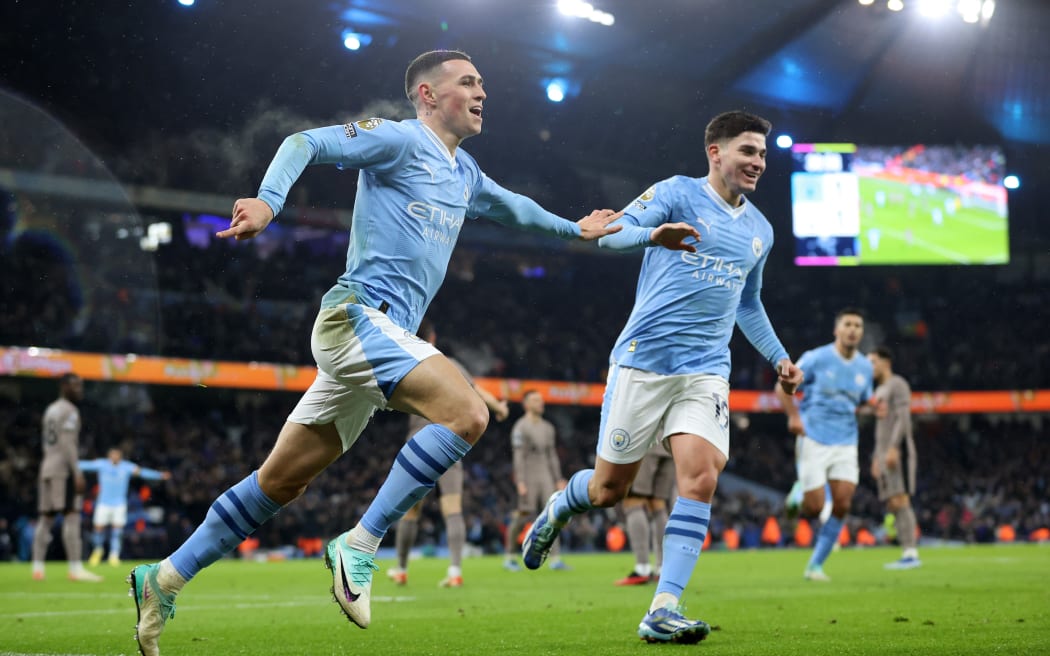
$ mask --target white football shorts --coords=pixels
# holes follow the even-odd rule
[[[379,310],[356,304],[347,304],[334,308],[321,308],[313,327],[311,347],[318,368],[317,377],[287,419],[291,422],[308,425],[334,423],[341,437],[344,452],[352,446],[376,410],[385,408],[398,383],[424,359],[440,353],[434,346],[395,324]]]
[[[857,484],[859,480],[858,445],[827,445],[805,436],[796,439],[796,451],[799,480],[804,491],[822,488],[828,480],[839,480]]]
[[[665,375],[613,364],[609,371],[602,409],[597,454],[610,463],[625,464],[641,461],[652,445],[674,434],[683,433],[698,435],[712,444],[728,457],[729,443],[729,383],[720,376],[704,374]]]

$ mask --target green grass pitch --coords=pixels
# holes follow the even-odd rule
[[[992,210],[974,207],[961,207],[951,215],[944,211],[945,203],[955,201],[957,194],[944,190],[913,196],[908,184],[861,176],[859,183],[861,210],[860,237],[860,264],[917,264],[932,263],[955,264],[1004,264],[1009,258],[1008,220]],[[868,232],[873,228],[879,231],[878,248],[874,248]],[[885,193],[886,203],[881,207],[874,201],[878,191]],[[934,210],[943,211],[943,221],[939,226],[933,219]]]
[[[358,655],[556,654],[598,656],[691,650],[720,655],[913,654],[1050,654],[1050,545],[924,549],[921,569],[899,572],[883,571],[882,564],[898,556],[897,549],[846,549],[832,555],[826,566],[832,583],[805,582],[800,576],[809,551],[705,552],[684,599],[690,615],[701,617],[716,627],[708,639],[696,646],[647,645],[636,638],[635,629],[652,596],[654,586],[616,587],[611,583],[631,569],[631,555],[566,555],[574,571],[505,572],[497,557],[466,559],[464,588],[438,589],[446,562],[435,558],[412,561],[408,586],[397,587],[379,571],[373,589],[372,626],[365,631],[348,624],[330,598],[328,573],[319,560],[264,563],[226,560],[208,569],[186,588],[160,642],[163,655]],[[107,579],[99,585],[66,582],[63,563],[49,563],[47,581],[31,581],[29,564],[0,564],[0,654],[134,655],[134,606],[123,580],[130,566],[97,568]]]

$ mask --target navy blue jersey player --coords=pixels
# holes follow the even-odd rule
[[[136,567],[129,578],[138,610],[137,640],[144,656],[159,654],[158,639],[166,621],[174,612],[174,597],[184,583],[222,556],[299,495],[311,481],[353,444],[376,408],[390,408],[421,415],[431,423],[415,435],[399,453],[388,477],[359,524],[327,545],[326,563],[332,571],[333,594],[348,618],[363,629],[370,623],[370,592],[376,550],[387,529],[435,485],[435,481],[479,439],[488,422],[488,408],[452,363],[430,344],[413,335],[441,283],[464,220],[480,217],[568,239],[594,240],[620,230],[608,225],[621,215],[600,209],[576,223],[549,213],[527,198],[505,190],[484,175],[473,158],[458,146],[466,138],[481,133],[485,95],[482,78],[468,56],[459,51],[431,51],[416,58],[406,70],[406,91],[418,118],[399,122],[375,118],[297,133],[285,139],[266,172],[257,198],[244,198],[235,202],[230,227],[217,236],[245,239],[258,235],[281,209],[290,188],[309,164],[326,164],[359,170],[346,270],[324,297],[310,341],[318,367],[317,378],[288,418],[273,449],[259,469],[221,495],[211,507],[204,522],[184,544],[160,563]]]
[[[674,455],[678,494],[663,537],[663,566],[651,606],[638,627],[638,635],[648,641],[688,643],[702,640],[710,630],[706,622],[684,618],[679,601],[695,566],[706,535],[716,483],[729,455],[729,342],[735,325],[776,370],[781,384],[792,392],[802,376],[775,334],[761,302],[762,271],[773,242],[773,230],[763,214],[743,196],[754,189],[765,167],[767,120],[742,112],[728,112],[715,117],[706,127],[705,144],[710,174],[702,178],[676,176],[655,184],[630,204],[617,224],[624,230],[599,241],[602,247],[623,250],[656,246],[645,251],[633,309],[612,351],[602,411],[595,467],[575,473],[564,491],[553,494],[522,544],[525,564],[534,570],[542,563],[555,536],[571,517],[594,507],[610,507],[625,496],[645,454],[655,442],[664,442]]]

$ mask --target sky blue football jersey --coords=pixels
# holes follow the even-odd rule
[[[578,225],[548,212],[533,201],[501,187],[486,177],[470,154],[458,147],[453,156],[433,131],[418,120],[392,121],[374,118],[346,124],[309,130],[288,137],[279,149],[262,182],[259,197],[278,214],[293,183],[308,164],[333,164],[340,168],[360,169],[345,271],[322,299],[322,307],[334,307],[350,302],[378,308],[388,304],[387,316],[396,324],[414,333],[444,278],[451,254],[465,219],[480,217],[569,239],[580,236]]]
[[[731,365],[729,343],[736,323],[748,339],[771,364],[788,357],[768,318],[760,298],[763,268],[773,243],[773,228],[758,209],[746,200],[734,209],[702,178],[676,176],[657,183],[631,203],[618,223],[624,225],[624,231],[601,238],[600,246],[621,250],[649,246],[651,230],[664,223],[686,222],[697,228],[701,236],[695,254],[653,246],[646,249],[638,281],[634,308],[613,349],[611,359],[612,363],[662,374],[714,374],[728,379]]]
[[[139,469],[139,477],[149,480],[160,480],[162,476],[161,472],[146,468],[140,468],[135,463],[123,460],[115,464],[107,458],[99,458],[94,460],[80,461],[79,466],[82,471],[97,472],[99,485],[97,503],[101,505],[116,506],[126,506],[130,481],[136,469]]]
[[[850,360],[845,360],[832,343],[805,352],[796,364],[804,371],[804,379],[800,388],[803,394],[799,407],[805,434],[818,442],[829,445],[854,445],[858,443],[857,407],[869,400],[873,393],[873,367],[865,355],[857,351]]]

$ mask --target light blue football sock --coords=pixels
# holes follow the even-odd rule
[[[254,471],[247,477],[229,489],[213,502],[204,521],[184,543],[170,557],[171,564],[187,582],[202,569],[213,563],[234,549],[260,526],[271,518],[280,510],[281,506],[265,495],[258,484],[258,472]]]
[[[435,482],[456,462],[463,458],[472,446],[445,426],[432,423],[419,431],[399,452],[387,478],[362,518],[360,523],[363,528],[373,535],[382,538],[390,527],[435,486]]]
[[[585,469],[577,472],[570,478],[563,493],[555,502],[553,510],[556,520],[561,523],[565,523],[574,516],[582,513],[593,508],[588,491],[588,485],[594,473],[594,469]]]
[[[112,527],[111,529],[109,545],[109,553],[110,557],[118,557],[121,551],[123,527]]]
[[[667,592],[680,599],[691,577],[706,537],[711,515],[711,504],[678,496],[668,519],[663,538],[663,562],[656,594]]]
[[[827,559],[839,537],[843,523],[843,520],[832,515],[822,526],[807,569],[820,568]]]

